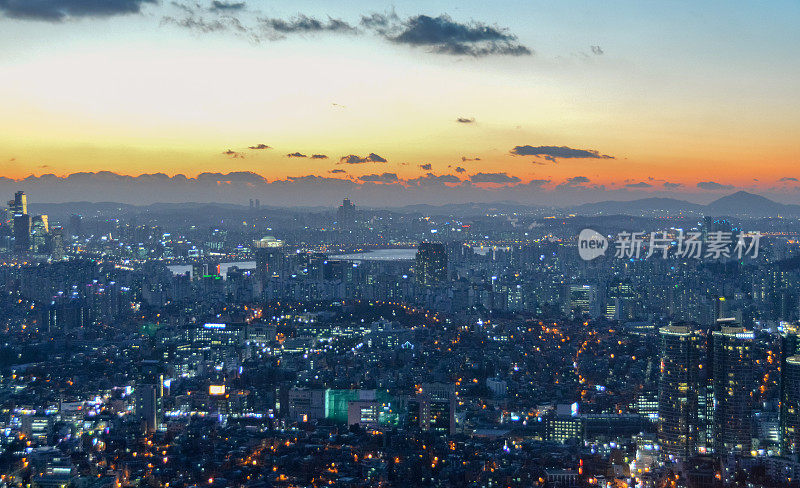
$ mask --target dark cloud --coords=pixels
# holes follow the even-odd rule
[[[475,122],[475,118],[458,117],[455,122],[467,124],[473,123]]]
[[[261,176],[255,173],[249,172],[233,172],[225,174],[223,173],[217,173],[203,172],[196,177],[197,181],[203,183],[211,183],[219,185],[226,184],[240,184],[251,185],[264,184],[268,181]]]
[[[429,171],[432,169],[432,165],[431,163],[427,163],[425,164],[421,164],[420,163],[419,168],[423,170]]]
[[[466,172],[466,169],[462,167],[458,166],[460,167],[456,167],[455,170],[458,173],[462,173]]]
[[[569,178],[563,183],[560,185],[567,186],[579,186],[586,183],[590,182],[590,178],[583,176],[575,176]]]
[[[329,173],[336,174],[341,174],[346,173],[346,171],[342,169],[333,169],[329,171]]]
[[[249,149],[254,150],[258,150],[271,149],[271,147],[265,144],[261,143],[253,146],[249,146]]]
[[[480,157],[470,158],[463,156],[461,158],[462,162],[478,161],[482,161]]]
[[[226,155],[232,158],[245,158],[244,154],[229,149],[225,151],[222,154]]]
[[[328,156],[323,154],[314,154],[309,158],[314,159],[328,159]]]
[[[793,177],[783,177],[778,180],[780,182],[796,182],[800,181],[797,178]]]
[[[540,157],[548,161],[557,162],[557,159],[577,158],[580,159],[586,158],[601,159],[615,159],[613,156],[601,154],[597,151],[593,150],[576,149],[565,146],[541,146],[517,145],[509,152],[513,155],[524,156],[533,156]]]
[[[424,176],[408,180],[406,183],[410,186],[415,186],[419,187],[424,186],[444,186],[447,184],[457,184],[462,182],[462,180],[456,176],[447,174],[445,175],[436,175],[432,173],[428,173]]]
[[[140,13],[144,4],[156,4],[158,0],[0,0],[0,10],[5,16],[14,18],[58,22],[71,18],[90,17],[107,17],[119,15]]]
[[[683,186],[684,185],[680,183],[664,182],[662,186],[667,189],[675,189],[679,188]]]
[[[247,5],[243,2],[230,2],[218,1],[216,0],[212,2],[210,9],[211,11],[226,12],[234,12],[244,10]]]
[[[482,173],[482,172],[471,176],[470,181],[474,183],[486,183],[509,184],[519,183],[521,179],[515,176],[511,176],[506,173]]]
[[[380,163],[384,163],[388,161],[375,153],[371,153],[367,156],[362,158],[356,155],[351,154],[340,158],[339,164],[359,164],[375,162]]]
[[[398,174],[392,173],[384,173],[382,174],[372,174],[366,175],[359,177],[360,180],[366,182],[391,183],[395,183],[399,182]]]
[[[653,185],[646,182],[639,182],[635,183],[629,183],[625,185],[628,188],[649,188],[653,186]]]
[[[340,19],[330,18],[325,21],[301,14],[291,19],[287,20],[276,18],[259,18],[262,27],[268,30],[281,34],[304,33],[327,32],[350,33],[357,33],[357,28]]]
[[[594,55],[600,55],[604,54],[604,51],[601,46],[597,45],[593,45],[589,47],[591,47],[591,50]]]
[[[493,55],[506,55],[519,56],[532,54],[531,50],[518,42],[518,38],[506,29],[477,22],[462,23],[454,21],[447,15],[432,17],[425,15],[413,16],[397,24],[396,17],[374,14],[368,18],[362,18],[362,25],[369,25],[391,42],[418,47],[427,47],[434,53],[453,55],[466,55],[478,57]]]
[[[305,158],[308,156],[299,152],[293,152],[295,153],[290,153],[285,156],[287,157],[292,158],[294,157],[301,158]]]
[[[726,184],[722,184],[717,182],[711,181],[705,181],[697,183],[697,187],[701,189],[708,190],[730,190],[736,188],[732,185]]]
[[[183,18],[179,18],[168,16],[162,18],[162,24],[170,24],[198,32],[203,33],[207,33],[231,31],[236,33],[253,37],[249,29],[242,24],[237,18],[228,16],[216,19],[208,19],[198,16],[190,15]]]

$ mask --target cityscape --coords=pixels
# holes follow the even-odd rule
[[[362,208],[346,197],[338,208],[316,212],[262,207],[256,199],[235,208],[210,204],[188,214],[183,206],[122,211],[98,205],[93,213],[74,214],[69,204],[53,206],[58,215],[37,215],[25,193],[19,190],[8,203],[0,230],[4,344],[1,357],[2,482],[7,486],[390,486],[412,483],[428,486],[564,486],[647,487],[798,486],[800,444],[800,262],[797,218],[718,217],[688,213],[674,216],[582,215],[548,209],[431,212]],[[622,235],[631,230],[662,233],[675,251],[684,232],[697,232],[703,239],[757,229],[761,236],[757,256],[736,256],[732,237],[723,256],[651,253],[647,238],[638,257],[603,255],[590,261],[579,254],[579,232],[586,227],[603,236]],[[752,196],[732,195],[744,213]]]
[[[0,0],[0,488],[800,488],[800,1],[476,0]]]

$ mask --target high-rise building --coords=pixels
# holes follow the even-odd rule
[[[741,327],[723,326],[719,330],[713,332],[712,360],[713,364],[713,401],[715,406],[713,422],[714,428],[714,449],[716,453],[741,453],[750,451],[752,431],[751,418],[754,402],[755,373],[754,366],[754,333]]]
[[[421,385],[421,392],[418,393],[417,398],[419,402],[419,422],[420,428],[424,431],[429,431],[437,433],[441,435],[455,434],[455,390],[453,385],[441,383],[426,383]]]
[[[786,324],[781,335],[780,392],[780,411],[779,418],[781,449],[781,454],[796,460],[800,459],[800,354],[800,339],[797,328],[792,325]]]
[[[8,202],[10,212],[12,216],[13,220],[14,251],[18,254],[26,254],[30,250],[31,244],[31,237],[32,221],[31,217],[27,212],[27,197],[23,191],[19,191],[15,193],[14,199]]]
[[[416,255],[416,262],[415,269],[416,279],[419,284],[426,286],[432,286],[446,281],[447,277],[447,255],[444,245],[440,243],[423,242],[419,244]]]
[[[139,417],[144,423],[146,432],[152,433],[159,429],[161,421],[163,397],[164,395],[162,366],[160,362],[152,360],[144,360],[141,365],[140,378],[136,390],[137,394],[136,401],[137,412]]]
[[[46,254],[48,250],[47,249],[49,230],[49,221],[47,215],[38,215],[32,217],[31,222],[30,243],[31,249],[34,253],[41,254]]]
[[[30,215],[24,214],[14,217],[14,249],[17,254],[25,254],[29,252],[31,245],[31,241],[32,219]]]
[[[12,213],[14,217],[25,215],[28,213],[27,208],[27,198],[26,194],[22,191],[16,192],[13,200],[9,202],[9,206]]]
[[[253,242],[254,255],[256,263],[256,272],[263,282],[275,275],[281,276],[283,269],[283,262],[284,254],[283,250],[284,242],[271,236],[266,236],[259,240]]]
[[[345,198],[342,203],[339,207],[337,213],[337,219],[340,224],[344,224],[351,223],[355,221],[356,213],[356,206],[351,202],[349,198]]]
[[[702,336],[689,325],[671,325],[660,330],[661,348],[661,364],[658,403],[658,424],[659,438],[664,454],[679,459],[686,460],[696,452],[700,427],[698,419],[698,395],[700,388],[699,373],[702,366],[700,362],[702,343]]]
[[[64,231],[63,227],[54,227],[49,234],[49,242],[48,246],[51,256],[54,261],[58,261],[63,260],[65,254],[64,245]]]

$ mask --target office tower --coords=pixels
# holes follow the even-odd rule
[[[55,227],[50,230],[48,247],[53,261],[58,261],[63,260],[65,254],[64,245],[64,231],[63,227]]]
[[[14,217],[20,216],[28,214],[27,207],[27,198],[26,194],[22,191],[15,192],[14,200],[8,202],[11,211]]]
[[[713,399],[715,407],[713,420],[714,428],[714,451],[719,454],[750,452],[751,447],[751,414],[753,409],[755,380],[754,374],[754,333],[741,327],[723,326],[719,330],[713,332],[712,360],[713,364]]]
[[[444,245],[440,243],[423,242],[419,244],[416,255],[415,273],[417,282],[422,285],[427,286],[435,285],[446,281],[448,275],[447,270],[447,256]]]
[[[781,407],[780,416],[781,450],[782,455],[797,460],[800,453],[800,355],[793,355],[782,360],[781,383]]]
[[[31,245],[31,238],[32,220],[30,215],[25,214],[14,217],[14,249],[17,254],[25,254],[29,252]]]
[[[18,254],[25,254],[30,250],[31,244],[30,233],[31,235],[32,220],[27,211],[27,197],[24,192],[19,191],[14,194],[14,199],[8,202],[9,209],[13,220],[14,251]]]
[[[256,275],[264,282],[273,276],[282,274],[284,252],[283,251],[284,241],[275,238],[271,236],[267,236],[254,242],[254,255],[256,263]]]
[[[144,422],[146,432],[151,433],[156,431],[160,426],[162,410],[161,408],[164,391],[163,386],[162,363],[152,360],[143,360],[141,366],[139,383],[136,387],[137,394],[136,401],[137,413],[140,419]]]
[[[694,454],[698,444],[700,427],[698,419],[698,394],[701,386],[699,377],[702,342],[700,334],[687,325],[671,325],[660,330],[661,350],[661,368],[659,384],[658,409],[658,426],[659,438],[665,455],[683,460]]]
[[[597,315],[597,309],[598,297],[597,288],[593,285],[583,284],[585,285],[570,285],[568,288],[567,299],[567,304],[565,312],[577,315],[588,314],[593,316]]]
[[[347,198],[345,198],[342,203],[339,207],[337,213],[337,219],[340,224],[344,224],[351,223],[355,221],[356,211],[356,206]]]
[[[455,390],[453,385],[440,383],[427,383],[421,385],[421,391],[417,396],[419,403],[419,423],[421,430],[434,432],[442,435],[455,434]]]
[[[32,217],[30,237],[30,243],[31,249],[34,253],[41,254],[47,253],[47,247],[49,231],[49,223],[47,215],[38,215]]]
[[[83,227],[82,216],[77,214],[70,215],[69,224],[69,229],[70,235],[75,236],[81,236],[83,231]]]

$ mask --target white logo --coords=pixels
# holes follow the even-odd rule
[[[607,238],[596,231],[587,228],[582,230],[578,237],[578,248],[580,257],[584,260],[589,261],[601,256],[605,254],[609,246]]]

